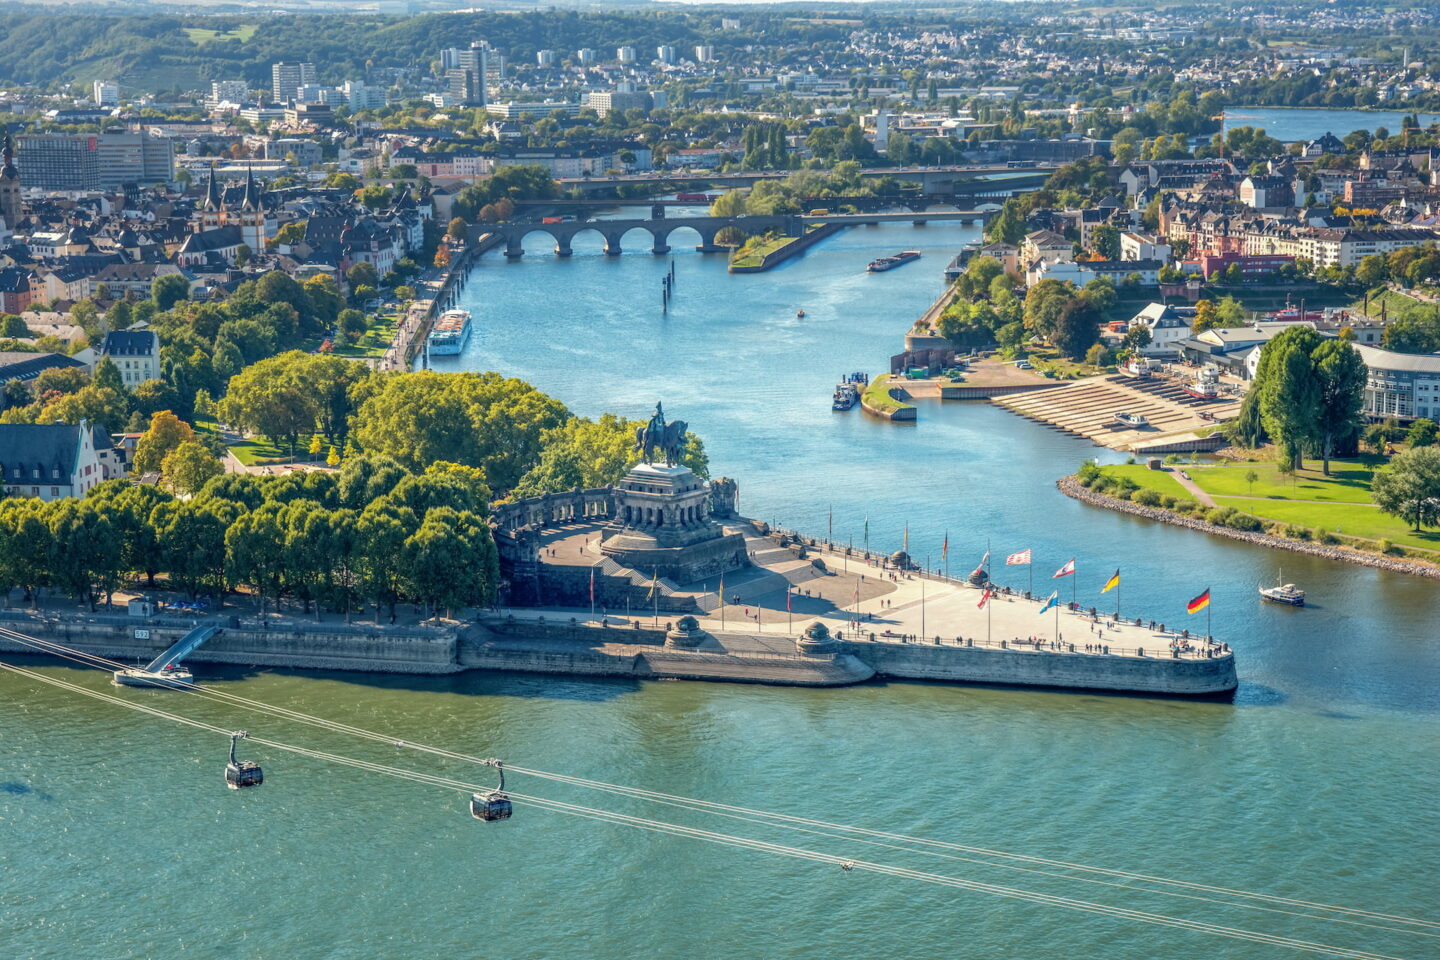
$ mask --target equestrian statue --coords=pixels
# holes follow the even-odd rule
[[[635,449],[641,451],[643,462],[652,463],[657,452],[662,455],[667,466],[678,466],[687,444],[686,434],[688,429],[688,423],[678,420],[666,424],[661,403],[657,402],[655,413],[644,426],[637,427]]]

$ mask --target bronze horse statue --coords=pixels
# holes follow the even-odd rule
[[[667,466],[675,466],[679,464],[687,443],[686,436],[689,424],[679,420],[665,423],[662,406],[657,403],[656,412],[645,425],[637,427],[635,433],[636,438],[635,449],[641,451],[643,462],[652,462],[657,451],[664,456],[664,461]]]

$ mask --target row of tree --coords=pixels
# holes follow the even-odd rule
[[[244,584],[264,603],[290,597],[312,606],[345,613],[366,601],[393,610],[403,598],[437,611],[494,603],[499,581],[498,559],[486,519],[490,494],[477,469],[441,462],[415,473],[379,454],[352,458],[339,473],[311,472],[275,477],[229,474],[210,479],[193,498],[179,499],[159,488],[111,479],[80,499],[10,498],[0,502],[0,588],[23,588],[29,597],[46,587],[94,604],[132,577],[165,575],[171,586],[195,596],[208,594],[218,598]]]

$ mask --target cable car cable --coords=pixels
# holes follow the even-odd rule
[[[837,865],[848,863],[854,868],[1030,902],[1103,915],[1358,960],[1403,960],[1395,957],[1264,933],[1036,892],[850,858],[763,841],[546,799],[516,794],[516,800],[554,811],[643,829]],[[461,790],[480,789],[478,785],[259,738],[251,738],[257,743],[290,752],[421,783]],[[0,661],[1,669],[41,682],[165,719],[230,736],[224,728],[152,708],[22,668]]]

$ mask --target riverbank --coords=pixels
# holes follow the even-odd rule
[[[731,274],[757,273],[766,271],[798,255],[820,241],[846,228],[847,224],[835,223],[826,223],[806,232],[803,236],[778,238],[730,264],[728,269]]]
[[[890,374],[880,374],[874,378],[861,395],[862,410],[873,416],[892,421],[907,422],[916,420],[917,414],[916,408],[907,402],[908,397],[897,397],[896,393],[906,393],[903,387],[890,384]]]
[[[1263,532],[1239,530],[1194,517],[1184,516],[1159,507],[1148,506],[1089,490],[1073,474],[1056,481],[1057,488],[1067,496],[1087,504],[1238,541],[1359,565],[1440,580],[1440,565],[1368,553],[1340,545],[1331,545],[1293,539]]]

